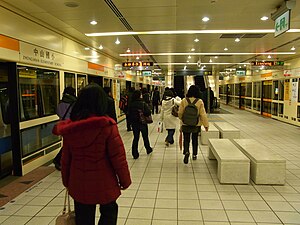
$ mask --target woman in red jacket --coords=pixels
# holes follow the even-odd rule
[[[107,104],[107,97],[103,89],[98,84],[91,84],[82,89],[79,94],[78,99],[73,108],[69,119],[61,122],[55,127],[53,133],[63,136],[63,147],[61,164],[62,168],[62,179],[65,186],[74,200],[76,220],[77,225],[95,225],[95,216],[96,204],[100,204],[100,211],[101,215],[98,225],[117,225],[118,207],[116,201],[122,191],[130,186],[131,180],[125,153],[124,145],[120,136],[116,122],[108,116],[105,116]]]

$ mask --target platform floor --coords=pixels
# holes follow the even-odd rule
[[[118,225],[243,225],[300,224],[300,128],[238,109],[222,106],[228,113],[224,114],[220,113],[210,115],[210,121],[226,121],[231,123],[241,130],[241,138],[252,138],[271,148],[287,160],[286,182],[285,186],[278,186],[256,185],[252,183],[248,185],[221,185],[216,177],[217,161],[207,160],[207,147],[201,145],[197,161],[190,160],[188,165],[183,164],[183,156],[179,149],[178,142],[178,132],[176,132],[176,144],[165,148],[164,141],[166,133],[157,133],[158,114],[154,116],[154,123],[149,126],[151,144],[155,150],[148,157],[140,139],[140,157],[137,161],[132,159],[131,152],[132,132],[127,132],[125,128],[125,121],[119,124],[120,133],[126,146],[128,163],[131,171],[133,183],[129,189],[124,191],[118,200],[119,208],[119,214]],[[32,187],[1,208],[0,213],[0,224],[7,225],[38,225],[55,224],[55,218],[62,210],[64,191],[59,171],[55,171]]]

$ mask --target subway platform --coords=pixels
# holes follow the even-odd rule
[[[222,110],[218,113],[209,115],[209,122],[226,121],[241,129],[241,138],[251,138],[271,148],[286,160],[286,182],[284,186],[268,185],[256,185],[252,182],[248,185],[221,185],[217,178],[217,161],[207,159],[207,146],[199,145],[198,160],[190,160],[186,166],[183,162],[183,155],[179,149],[178,140],[178,129],[175,134],[176,143],[165,148],[164,140],[167,132],[157,133],[159,115],[154,115],[154,123],[149,126],[150,143],[154,149],[152,155],[147,155],[141,139],[139,143],[140,159],[134,160],[131,155],[132,132],[127,132],[125,122],[119,123],[119,129],[127,151],[127,158],[133,182],[129,189],[122,192],[122,196],[118,199],[119,211],[118,225],[268,225],[283,224],[290,225],[300,224],[300,128],[242,110],[230,107],[222,106]],[[62,211],[65,191],[61,181],[60,172],[53,169],[53,165],[50,165],[52,171],[45,177],[0,208],[0,225],[55,225],[55,219]]]

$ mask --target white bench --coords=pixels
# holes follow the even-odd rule
[[[208,145],[208,139],[218,139],[219,137],[219,131],[213,124],[209,124],[209,130],[207,131],[206,132],[204,126],[201,126],[201,132],[200,141],[202,145]]]
[[[260,143],[252,139],[234,139],[233,141],[236,145],[250,160],[250,178],[257,184],[273,184],[282,185],[285,183],[286,171],[286,160],[276,154],[270,149],[264,146]]]
[[[220,138],[229,139],[236,139],[240,138],[240,130],[229,123],[227,122],[214,122],[215,126],[219,129],[220,133]]]
[[[250,164],[250,160],[239,150],[240,149],[228,139],[209,139],[208,142],[209,149],[208,156],[209,159],[217,159],[218,163],[218,168],[217,175],[220,183],[243,184],[249,184]]]

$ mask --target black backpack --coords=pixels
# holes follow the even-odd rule
[[[182,118],[183,123],[188,126],[196,126],[198,124],[199,120],[198,108],[197,107],[195,104],[196,104],[198,100],[197,97],[192,103],[189,98],[186,98],[188,105],[185,107]]]

